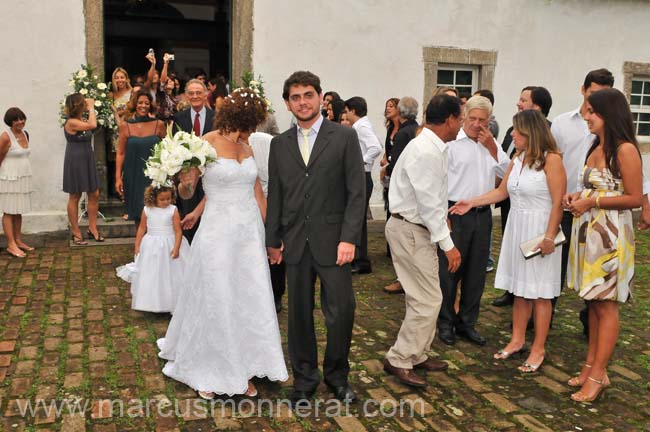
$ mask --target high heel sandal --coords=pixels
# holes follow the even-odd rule
[[[499,360],[506,360],[510,358],[511,357],[515,356],[519,357],[527,352],[528,352],[528,348],[524,345],[522,345],[518,350],[510,352],[504,350],[500,350],[496,353],[494,354],[493,358]]]
[[[542,365],[544,360],[544,357],[542,357],[538,364],[535,365],[527,362],[527,361],[522,364],[522,365],[518,367],[518,369],[521,373],[528,374],[532,374],[537,372]]]
[[[90,230],[91,229],[87,229],[87,232],[88,236],[92,237],[95,242],[104,242],[105,240],[105,238],[100,235],[99,230],[97,236],[94,235]]]
[[[17,253],[13,252],[8,249],[6,249],[7,253],[14,257],[19,258],[25,258],[26,256],[26,254],[25,253],[21,251],[23,253]]]
[[[213,400],[215,397],[215,393],[213,392],[201,391],[196,392],[198,393],[199,397],[205,400]]]
[[[592,402],[596,400],[604,391],[606,387],[605,383],[605,379],[598,380],[589,376],[587,379],[599,385],[598,390],[593,396],[589,396],[582,392],[581,390],[571,395],[571,399],[577,402]]]
[[[87,245],[89,243],[82,238],[84,237],[78,237],[73,235],[72,238],[73,244],[79,246]]]
[[[258,393],[257,389],[253,386],[253,388],[251,391],[251,385],[253,384],[249,384],[249,386],[247,390],[244,394],[245,396],[250,397],[255,397],[259,394]]]
[[[581,383],[580,379],[580,375],[573,377],[568,380],[567,385],[571,387],[581,387],[584,383],[584,379]],[[603,381],[603,387],[608,387],[611,383],[609,379],[607,374],[605,372],[605,374],[602,381]],[[592,368],[592,365],[586,364],[585,362],[584,367],[587,368]]]

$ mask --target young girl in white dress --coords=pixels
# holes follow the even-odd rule
[[[142,212],[140,224],[137,231],[135,245],[135,262],[117,268],[117,275],[131,284],[132,309],[151,312],[174,312],[178,293],[183,282],[183,277],[189,252],[189,244],[182,234],[179,212],[173,202],[175,194],[173,188],[164,186],[158,187],[149,186],[145,189],[144,200],[145,206]]]

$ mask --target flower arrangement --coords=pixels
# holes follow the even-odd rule
[[[110,130],[116,129],[116,124],[112,107],[112,103],[109,97],[109,85],[99,80],[97,75],[95,75],[91,66],[82,64],[80,69],[72,74],[72,78],[68,83],[72,90],[66,94],[60,103],[60,117],[59,122],[62,127],[65,123],[67,119],[65,112],[65,100],[67,96],[73,93],[80,93],[86,98],[93,98],[95,101],[95,109],[98,125]]]
[[[173,186],[173,177],[182,170],[187,170],[193,167],[198,168],[202,176],[207,164],[215,161],[217,157],[216,151],[208,142],[193,134],[182,131],[176,132],[172,137],[171,127],[168,127],[167,136],[155,145],[152,154],[146,162],[144,175],[152,180],[152,185],[156,188],[162,186]]]
[[[265,101],[267,108],[268,113],[274,113],[270,100],[267,99],[265,95],[264,82],[261,75],[259,75],[257,80],[254,79],[254,75],[251,71],[247,71],[243,73],[241,78],[243,83],[242,87],[252,89],[255,94]]]

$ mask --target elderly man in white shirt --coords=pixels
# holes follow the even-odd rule
[[[452,345],[456,342],[456,334],[478,345],[484,345],[487,341],[475,329],[485,282],[485,274],[489,253],[492,224],[491,210],[489,206],[473,208],[471,212],[461,216],[450,215],[452,238],[461,255],[463,262],[458,272],[454,274],[447,270],[445,253],[439,250],[440,266],[440,280],[443,296],[443,302],[438,321],[439,337],[445,344]],[[511,160],[495,141],[488,127],[490,117],[492,113],[492,105],[488,99],[482,96],[474,96],[466,102],[463,127],[456,140],[449,143],[449,179],[448,186],[450,206],[459,200],[469,197],[478,196],[493,190],[496,178],[503,178]],[[457,313],[454,308],[458,282],[461,283],[460,309]]]
[[[438,272],[437,245],[443,250],[448,271],[455,272],[461,263],[459,251],[455,248],[447,224],[447,147],[445,142],[454,139],[462,123],[462,114],[459,98],[445,94],[433,97],[427,106],[423,131],[407,145],[393,169],[389,189],[389,202],[391,217],[387,222],[385,231],[392,253],[393,264],[406,295],[406,314],[395,343],[388,352],[384,361],[384,370],[405,384],[416,387],[426,387],[426,380],[412,370],[440,371],[448,368],[447,363],[430,358],[424,353],[429,350],[435,334],[437,318],[442,300]]]
[[[367,116],[367,103],[362,97],[356,96],[349,99],[344,102],[344,111],[348,119],[357,133],[364,163],[366,188],[366,215],[368,211],[369,202],[373,189],[373,182],[371,176],[371,172],[376,159],[382,154],[382,146],[374,131],[372,126]],[[371,272],[371,263],[368,257],[367,238],[367,220],[364,218],[361,243],[358,256],[352,263],[352,272],[362,274]]]

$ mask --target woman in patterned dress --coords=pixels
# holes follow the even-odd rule
[[[587,303],[589,314],[589,348],[580,375],[568,381],[569,386],[582,387],[570,397],[579,402],[593,401],[609,383],[606,368],[617,341],[619,325],[619,302],[626,302],[631,294],[634,271],[634,230],[631,209],[642,206],[642,167],[640,154],[634,131],[632,116],[625,96],[617,89],[603,89],[592,94],[588,99],[586,120],[590,131],[597,136],[588,153],[582,175],[582,191],[564,196],[565,205],[574,215],[567,281]]]

